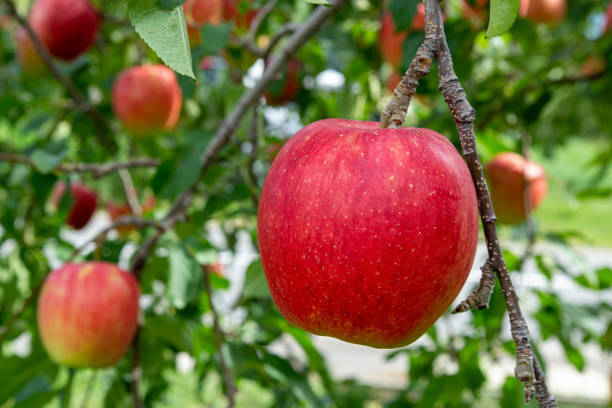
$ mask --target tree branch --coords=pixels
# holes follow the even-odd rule
[[[138,195],[136,190],[132,179],[128,170],[124,168],[117,171],[120,178],[126,200],[130,209],[131,213],[137,216],[142,216],[142,209],[138,199]]]
[[[96,179],[104,177],[116,171],[123,169],[139,167],[157,167],[159,164],[159,160],[148,158],[139,158],[122,162],[106,163],[71,163],[59,164],[54,170],[62,172],[90,172]],[[23,163],[34,167],[34,164],[29,157],[10,153],[0,152],[0,161]]]
[[[474,125],[476,112],[469,103],[466,95],[454,71],[452,59],[445,36],[439,0],[425,0],[426,32],[424,42],[420,47],[408,71],[394,92],[393,97],[382,114],[381,127],[389,126],[398,127],[404,122],[409,103],[419,79],[428,72],[432,52],[438,62],[440,83],[439,88],[448,106],[459,133],[462,150],[472,177],[476,190],[479,209],[489,256],[487,262],[483,268],[483,278],[477,291],[482,292],[480,298],[488,297],[490,282],[489,269],[494,270],[498,277],[507,306],[511,327],[512,336],[516,346],[516,359],[515,376],[524,384],[527,403],[531,400],[534,393],[541,407],[551,408],[557,407],[557,403],[547,389],[544,376],[540,369],[529,340],[529,331],[510,278],[500,247],[495,224],[496,219],[476,147]],[[470,302],[476,305],[481,306],[481,302]]]
[[[115,151],[116,145],[114,141],[105,131],[108,127],[106,119],[97,111],[93,107],[71,81],[59,71],[50,53],[42,43],[25,18],[20,15],[17,11],[13,0],[2,0],[6,5],[10,14],[16,19],[19,24],[27,33],[35,49],[51,73],[60,83],[65,89],[74,101],[77,107],[91,118],[95,125],[95,129],[98,140],[102,145],[109,146]]]
[[[213,316],[213,328],[215,332],[215,341],[218,352],[221,372],[226,391],[228,402],[228,408],[233,408],[235,401],[235,395],[237,391],[233,375],[226,363],[223,351],[223,346],[225,342],[225,334],[220,325],[220,318],[212,299],[212,290],[209,277],[210,271],[205,267],[203,267],[203,277],[205,290],[207,294],[209,307]]]

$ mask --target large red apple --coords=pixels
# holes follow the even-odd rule
[[[82,229],[89,221],[95,212],[97,205],[97,193],[81,183],[70,183],[70,194],[72,202],[66,221],[71,226],[76,229]],[[52,205],[57,208],[66,192],[66,184],[63,182],[56,183],[52,192],[50,200]]]
[[[132,340],[137,328],[138,314],[139,285],[135,278],[114,264],[105,262],[88,262],[79,264],[67,264],[51,273],[45,280],[38,302],[37,318],[42,341],[51,359],[57,363],[73,367],[106,367],[117,363],[125,353]]]
[[[188,0],[183,4],[183,8],[190,45],[193,47],[201,43],[202,40],[199,29],[206,24],[211,24],[216,25],[222,22],[224,9],[223,0]]]
[[[526,160],[523,156],[512,152],[505,152],[497,155],[486,165],[486,171],[491,197],[497,218],[500,223],[516,224],[525,220],[526,216],[540,204],[546,195],[548,187],[545,171],[541,166],[531,161]]]
[[[25,30],[20,27],[15,31],[14,40],[16,47],[16,51],[18,60],[23,69],[28,73],[32,75],[40,74],[46,70],[46,65],[36,50],[30,38]]]
[[[178,121],[182,103],[182,93],[175,74],[171,69],[164,65],[158,64],[133,67],[123,71],[116,79],[112,91],[112,103],[115,114],[126,128],[136,134],[141,135],[158,131],[174,129]]]
[[[608,7],[605,14],[604,21],[604,27],[603,29],[604,33],[608,33],[608,32],[612,31],[612,1],[608,6]]]
[[[29,18],[31,26],[42,42],[53,56],[66,60],[72,60],[87,50],[93,42],[98,28],[99,18],[98,14],[89,1],[85,0],[37,0],[32,7]]]
[[[336,337],[345,341],[383,348],[399,347],[411,343],[424,333],[449,306],[464,284],[473,262],[478,236],[478,216],[476,196],[468,168],[452,144],[441,135],[431,130],[416,128],[384,129],[376,122],[327,119],[310,124],[295,134],[283,147],[273,163],[264,184],[258,212],[258,242],[265,275],[273,298],[282,314],[294,325],[316,334]]]
[[[536,23],[555,23],[564,19],[566,12],[566,0],[520,0],[520,4],[519,15]]]
[[[278,106],[294,101],[301,87],[300,72],[302,68],[302,64],[299,60],[293,59],[288,62],[288,63],[284,70],[280,73],[278,78],[271,83],[264,95],[266,100],[269,105]]]

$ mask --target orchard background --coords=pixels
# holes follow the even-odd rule
[[[217,407],[235,403],[239,407],[524,407],[522,386],[512,375],[513,350],[501,291],[496,286],[489,309],[458,316],[446,314],[417,343],[394,351],[376,351],[310,335],[286,323],[272,302],[257,253],[256,206],[266,172],[283,142],[302,126],[327,117],[377,121],[390,96],[389,77],[405,72],[423,38],[422,28],[411,28],[418,2],[350,0],[334,14],[292,56],[286,68],[241,116],[231,117],[242,96],[256,87],[264,69],[318,6],[306,1],[239,1],[231,19],[225,12],[207,22],[184,21],[179,1],[93,1],[100,23],[90,49],[69,61],[53,58],[54,73],[43,65],[20,65],[12,4],[20,16],[28,16],[30,1],[0,1],[0,7],[0,322],[0,407]],[[520,17],[507,33],[487,39],[487,9],[466,14],[461,1],[445,1],[445,29],[457,73],[476,112],[477,147],[484,163],[501,151],[517,151],[544,165],[550,192],[528,222],[499,228],[503,249],[532,332],[532,340],[561,407],[609,407],[612,336],[612,176],[608,170],[612,159],[612,32],[605,32],[607,0],[572,0],[560,22],[547,24]],[[141,289],[140,331],[132,347],[117,365],[102,370],[70,369],[54,364],[43,350],[36,322],[36,300],[44,276],[68,261],[105,260],[131,270],[138,261]],[[121,71],[138,65],[165,62],[176,71],[183,100],[177,125],[142,134],[119,121],[110,93]],[[405,123],[437,130],[459,147],[457,132],[438,88],[436,74],[422,78]],[[78,181],[97,192],[97,211],[84,228],[76,230],[66,223],[73,199],[51,200],[54,184]],[[379,39],[383,12],[391,10],[396,27],[409,31],[395,60]],[[230,119],[234,125],[201,174],[201,157]],[[192,198],[165,229],[173,204],[188,191]],[[472,275],[457,302],[475,286],[483,256],[479,250]],[[105,230],[123,215],[125,224]],[[142,252],[153,237],[158,245]]]

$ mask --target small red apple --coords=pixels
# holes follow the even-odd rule
[[[608,7],[605,14],[604,20],[603,33],[607,33],[612,31],[612,1],[608,6]]]
[[[545,170],[538,164],[527,160],[521,155],[511,152],[504,152],[495,156],[486,166],[486,171],[491,197],[497,218],[500,223],[515,224],[522,222],[531,211],[535,210],[545,197],[548,187]],[[527,190],[529,195],[527,200]]]
[[[36,0],[30,12],[29,21],[34,31],[52,55],[64,60],[72,60],[86,51],[93,42],[98,29],[99,19],[98,14],[89,1],[85,0]]]
[[[596,77],[600,75],[606,71],[606,62],[603,58],[593,55],[589,55],[583,62],[580,67],[580,73],[582,77],[587,78],[591,78]]]
[[[265,275],[273,298],[280,311],[291,324],[316,334],[336,337],[346,341],[381,348],[399,347],[411,343],[423,334],[449,306],[465,282],[473,262],[478,236],[478,213],[476,195],[468,168],[452,144],[441,135],[431,130],[415,128],[383,129],[378,122],[325,119],[306,126],[289,139],[274,161],[264,183],[258,211],[258,242]]]
[[[46,71],[46,65],[34,47],[33,43],[24,28],[19,27],[15,32],[14,37],[16,48],[17,57],[22,68],[28,73],[32,75],[39,74]]]
[[[258,11],[257,9],[251,9],[245,12],[241,12],[239,4],[242,0],[223,0],[223,15],[225,21],[233,21],[239,31],[247,31],[249,28],[254,18]],[[248,0],[248,4],[252,4],[252,0]]]
[[[205,24],[211,24],[216,25],[221,23],[223,18],[223,0],[188,0],[183,4],[183,8],[190,44],[193,47],[199,45],[202,41],[199,29]]]
[[[564,19],[566,12],[566,0],[520,0],[520,4],[519,15],[536,23],[557,23]]]
[[[75,229],[82,229],[88,223],[95,211],[97,206],[97,193],[81,183],[70,183],[70,192],[72,203],[66,222]],[[52,192],[50,200],[52,205],[57,208],[66,192],[66,184],[63,182],[56,183]]]
[[[279,106],[294,101],[301,87],[300,74],[302,64],[299,60],[293,59],[288,62],[288,63],[283,72],[280,73],[277,79],[270,84],[264,96],[268,104],[274,106]]]
[[[112,222],[114,222],[126,216],[133,215],[129,205],[126,203],[117,203],[111,200],[106,203],[106,209]],[[150,196],[144,203],[142,206],[142,211],[143,215],[149,213],[153,210],[155,206],[156,200],[154,196]],[[126,226],[120,226],[116,228],[118,232],[121,236],[126,236],[137,228],[133,226]]]
[[[116,79],[112,91],[112,103],[115,114],[127,129],[138,135],[142,135],[163,130],[168,131],[174,129],[178,121],[182,103],[182,93],[175,74],[171,69],[164,65],[159,64],[133,67],[123,71]]]
[[[130,274],[122,270],[115,264],[104,262],[86,262],[79,264],[67,264],[51,273],[45,280],[38,301],[37,318],[42,342],[51,359],[57,363],[73,367],[90,367],[95,368],[111,366],[118,362],[125,353],[130,344],[137,329],[140,291],[138,281]]]

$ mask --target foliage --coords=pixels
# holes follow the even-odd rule
[[[11,324],[11,316],[16,315],[50,270],[69,259],[75,247],[74,237],[63,224],[70,202],[63,201],[55,213],[47,204],[54,182],[79,178],[96,189],[104,202],[124,195],[118,174],[96,179],[89,173],[70,174],[57,170],[58,163],[123,161],[133,157],[159,158],[159,167],[130,170],[141,201],[153,194],[157,200],[151,219],[161,219],[177,196],[198,180],[196,196],[188,212],[188,219],[166,234],[148,260],[141,279],[143,301],[140,358],[142,365],[141,393],[146,407],[220,405],[224,389],[222,360],[237,381],[239,406],[358,407],[375,400],[390,407],[467,407],[478,406],[523,407],[520,384],[510,376],[492,401],[483,362],[515,353],[507,332],[505,307],[498,287],[488,310],[471,313],[461,330],[443,330],[457,316],[445,316],[419,344],[391,352],[389,358],[408,358],[408,386],[389,395],[357,382],[335,380],[309,335],[287,323],[272,303],[260,262],[255,258],[246,269],[243,286],[235,274],[222,277],[209,273],[226,341],[218,347],[208,295],[204,288],[202,267],[221,259],[237,267],[244,246],[256,248],[256,198],[274,151],[292,132],[291,119],[304,124],[330,116],[375,121],[389,96],[384,84],[392,69],[381,60],[377,35],[382,2],[352,1],[295,54],[303,63],[304,84],[294,103],[278,109],[260,106],[256,120],[257,140],[251,138],[252,111],[242,120],[237,131],[202,178],[198,179],[200,155],[252,79],[246,73],[257,57],[234,41],[240,30],[230,24],[201,27],[203,42],[189,53],[181,9],[165,12],[181,1],[93,1],[97,9],[117,18],[103,20],[95,47],[74,62],[57,64],[108,121],[117,149],[96,139],[96,124],[78,108],[52,75],[29,76],[18,64],[12,39],[13,21],[0,17],[0,151],[29,157],[34,166],[0,160],[0,337],[0,408],[54,406],[65,399],[71,373],[49,361],[41,347],[35,319],[35,301]],[[607,171],[612,159],[612,35],[602,35],[600,27],[606,0],[572,0],[564,22],[556,26],[540,26],[519,18],[508,32],[488,40],[485,35],[486,21],[462,20],[458,2],[447,2],[446,30],[456,70],[476,111],[479,149],[484,161],[503,149],[520,151],[528,139],[535,154],[554,161],[559,149],[578,140],[602,145],[578,172],[590,176],[568,179],[550,173],[559,195],[575,203],[609,200],[612,187]],[[595,300],[612,286],[611,269],[592,266],[579,257],[571,245],[588,242],[589,230],[567,230],[561,218],[536,236],[551,245],[535,248],[533,268],[545,283],[537,288],[518,286],[520,297],[532,300],[528,314],[537,340],[555,339],[563,348],[567,359],[578,371],[586,368],[582,348],[588,342],[608,354],[612,348],[612,307],[602,299],[588,305],[569,298],[553,284],[563,278]],[[123,130],[112,114],[110,92],[114,78],[123,68],[160,59],[178,71],[184,102],[178,130],[138,140]],[[131,407],[131,351],[118,366],[94,374],[86,370],[77,371],[73,395],[91,395],[92,406]],[[458,137],[446,106],[439,95],[437,74],[422,79],[408,117],[409,125],[432,128],[448,136],[458,147]],[[134,250],[156,231],[144,227],[124,237],[111,232],[97,250],[87,248],[77,259],[101,259],[126,265]],[[258,43],[263,44],[287,22],[303,22],[322,1],[279,1],[259,29]],[[606,60],[606,71],[589,77],[580,72],[581,63],[590,55]],[[423,35],[416,31],[404,43],[403,70],[407,67]],[[523,249],[520,244],[506,254],[515,277],[521,276]],[[287,342],[298,345],[301,358],[279,353],[273,346]],[[506,238],[523,242],[528,230],[524,225],[503,231]],[[326,69],[342,73],[345,82],[331,85],[322,82]],[[177,370],[177,360],[189,356],[194,367],[188,376]],[[396,13],[398,27],[409,27],[414,12]],[[214,56],[214,68],[200,68],[204,56]],[[17,4],[24,13],[30,4],[25,0]]]

